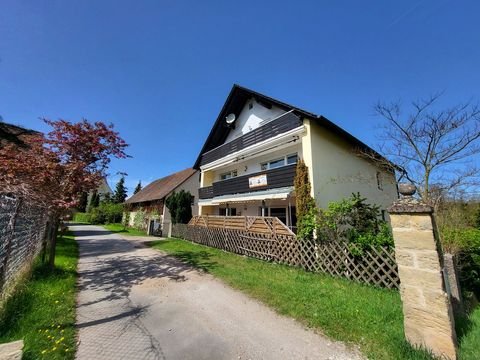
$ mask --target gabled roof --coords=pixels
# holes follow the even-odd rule
[[[0,146],[4,146],[10,143],[16,145],[20,147],[27,147],[25,141],[28,136],[37,135],[41,135],[41,133],[33,130],[24,128],[16,125],[0,122]]]
[[[188,168],[183,170],[154,181],[148,185],[136,194],[126,200],[127,205],[128,204],[146,202],[157,200],[160,200],[164,198],[193,175],[197,172],[193,168]]]
[[[285,111],[291,111],[303,118],[308,118],[317,122],[317,124],[326,128],[353,145],[355,147],[367,153],[372,154],[376,157],[384,158],[370,147],[323,116],[315,114],[272,98],[236,84],[234,84],[208,136],[206,141],[201,150],[193,167],[195,169],[199,169],[202,154],[223,144],[227,137],[230,130],[225,124],[225,117],[232,112],[238,116],[247,101],[253,97],[258,102],[268,107],[274,105]]]

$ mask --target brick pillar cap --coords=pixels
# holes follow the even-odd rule
[[[433,212],[433,208],[429,205],[420,200],[416,199],[411,196],[406,196],[393,203],[391,207],[388,208],[388,212],[391,214],[412,213],[427,213],[429,214]]]

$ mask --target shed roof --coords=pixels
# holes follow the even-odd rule
[[[183,170],[154,181],[148,185],[139,192],[128,199],[126,201],[127,204],[146,202],[157,200],[160,200],[164,198],[193,175],[196,173],[196,169],[188,168]]]

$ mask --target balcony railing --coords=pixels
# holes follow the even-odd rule
[[[204,153],[201,160],[200,165],[207,164],[250,146],[296,128],[302,125],[301,119],[293,113],[289,112],[270,122],[249,132],[242,136],[220,146]]]
[[[213,186],[209,186],[207,187],[199,188],[199,199],[208,199],[213,197]]]
[[[296,164],[292,164],[274,169],[250,174],[244,176],[240,176],[220,181],[213,183],[213,186],[205,187],[199,189],[199,199],[209,199],[218,196],[233,194],[245,193],[257,191],[284,187],[293,186],[294,176],[295,176]],[[259,180],[260,185],[252,187],[249,180],[254,177]],[[266,178],[262,178],[264,174]]]

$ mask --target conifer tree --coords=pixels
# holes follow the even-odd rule
[[[135,194],[142,190],[142,185],[140,180],[139,182],[135,188],[133,194]]]
[[[297,234],[300,239],[309,239],[313,238],[313,234],[316,226],[316,220],[317,210],[315,202],[311,194],[311,186],[309,178],[308,169],[303,160],[300,159],[297,164],[296,173],[294,183],[296,198],[297,231]]]
[[[113,202],[116,203],[124,203],[127,196],[127,191],[125,185],[125,179],[123,175],[117,183],[113,197]]]

